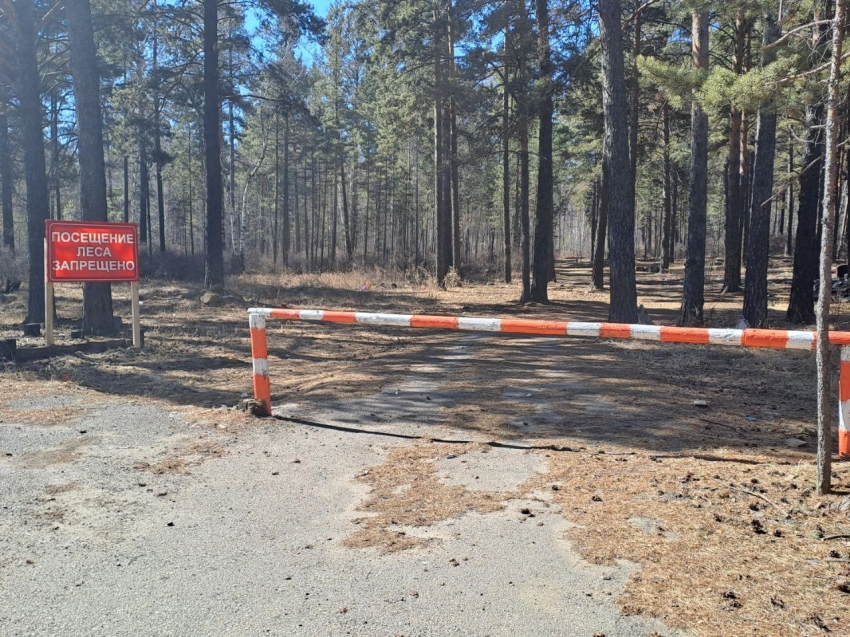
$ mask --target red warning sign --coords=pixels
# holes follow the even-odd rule
[[[137,229],[136,224],[50,221],[46,221],[47,266],[47,280],[54,283],[67,282],[133,282],[139,280]]]

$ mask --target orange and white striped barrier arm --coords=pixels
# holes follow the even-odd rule
[[[549,321],[542,320],[436,316],[301,309],[251,308],[249,314],[280,320],[371,325],[375,326],[444,329],[569,337],[589,337],[631,339],[675,343],[738,346],[757,348],[815,350],[816,334],[810,331],[793,331],[781,330],[693,328],[605,323]],[[833,345],[850,346],[850,332],[830,332],[830,341]]]
[[[839,403],[838,452],[840,456],[850,456],[850,347],[841,347],[840,377],[839,375]]]
[[[271,401],[265,324],[267,319],[367,325],[387,327],[402,327],[569,337],[586,337],[630,339],[672,343],[735,346],[753,348],[788,349],[814,351],[817,342],[816,334],[810,331],[706,328],[693,328],[589,322],[574,322],[474,317],[460,317],[281,308],[250,308],[249,312],[254,369],[255,398],[267,412],[271,414]],[[850,456],[850,332],[830,332],[830,344],[841,347],[839,442],[839,455]]]
[[[266,315],[259,313],[250,313],[249,321],[253,366],[253,375],[254,397],[259,404],[255,410],[256,415],[266,416],[271,415],[271,402],[266,325]]]

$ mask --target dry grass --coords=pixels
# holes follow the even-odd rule
[[[846,635],[850,600],[850,542],[821,538],[850,531],[850,513],[838,509],[850,485],[850,465],[838,465],[836,480],[840,495],[818,497],[813,492],[814,468],[810,463],[779,463],[766,456],[722,453],[700,459],[689,456],[674,458],[653,456],[640,451],[548,453],[548,473],[536,476],[509,494],[474,491],[440,482],[432,459],[487,450],[484,446],[432,444],[394,451],[381,463],[356,478],[373,489],[358,510],[366,515],[354,521],[360,528],[345,541],[345,546],[393,552],[422,546],[428,542],[402,529],[424,527],[474,511],[485,512],[500,510],[511,499],[541,498],[559,504],[565,517],[579,526],[568,532],[574,547],[588,560],[603,564],[624,558],[643,567],[630,579],[619,602],[625,613],[652,616],[696,636],[759,636]]]
[[[209,441],[199,441],[180,447],[176,447],[166,452],[164,457],[152,462],[145,462],[137,464],[134,468],[141,471],[146,471],[157,475],[172,474],[189,474],[191,468],[199,465],[211,458],[218,458],[224,455],[224,449],[216,443]]]
[[[834,635],[850,635],[850,542],[825,542],[821,538],[850,530],[850,516],[837,508],[842,496],[814,496],[814,468],[811,463],[780,465],[765,457],[748,457],[763,464],[754,465],[693,459],[656,459],[640,453],[634,455],[562,454],[549,458],[550,473],[526,486],[531,490],[557,486],[552,498],[562,506],[566,517],[580,526],[569,533],[575,547],[589,559],[602,563],[624,558],[642,565],[641,571],[630,580],[619,603],[627,613],[651,615],[695,635],[822,635],[824,625]],[[838,491],[850,488],[850,465],[840,465],[836,478]]]
[[[56,447],[42,450],[27,452],[13,457],[13,462],[24,469],[35,470],[44,469],[55,465],[71,463],[82,457],[82,447],[96,445],[98,438],[90,436],[68,439]]]
[[[81,407],[39,408],[19,409],[0,406],[0,423],[24,425],[54,426],[68,424],[81,416],[85,410]]]
[[[422,546],[428,541],[411,535],[397,527],[423,527],[432,525],[440,521],[453,519],[472,511],[484,513],[500,510],[503,506],[499,495],[469,490],[462,486],[449,486],[439,480],[433,459],[452,453],[461,454],[471,450],[471,446],[457,445],[426,445],[392,451],[383,463],[358,476],[357,480],[370,486],[372,490],[367,500],[359,506],[358,511],[367,514],[354,520],[360,528],[344,541],[344,545],[353,548],[375,547],[384,552],[392,552]]]

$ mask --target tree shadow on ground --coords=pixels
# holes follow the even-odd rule
[[[814,448],[814,363],[811,354],[664,344],[394,329],[271,321],[267,324],[274,404],[297,403],[304,420],[321,422],[319,416],[358,427],[426,427],[438,434],[447,428],[481,438],[508,441],[565,440],[565,444],[624,445],[659,452],[705,452],[716,449],[755,450],[782,458],[808,457]],[[31,368],[48,377],[67,375],[80,385],[117,396],[150,396],[176,404],[203,407],[234,406],[243,395],[251,394],[251,352],[246,313],[242,307],[206,308],[170,289],[158,296],[153,290],[142,314],[148,330],[148,350],[67,357]],[[307,285],[296,295],[269,285],[257,294],[262,304],[285,298],[288,305],[451,315],[517,316],[572,321],[604,321],[608,310],[606,294],[560,299],[549,305],[518,306],[487,294],[423,297],[404,289],[368,293]],[[798,453],[787,446],[789,437],[806,443]],[[646,288],[672,290],[668,283],[652,283]],[[696,407],[693,400],[706,400],[708,407]],[[582,274],[580,266],[560,268]]]

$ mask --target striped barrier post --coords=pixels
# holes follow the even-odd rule
[[[839,456],[850,456],[850,347],[844,346],[841,349],[841,357],[839,377],[839,404],[838,449]]]
[[[379,326],[505,333],[542,336],[613,338],[643,340],[670,343],[735,346],[751,348],[789,349],[813,351],[816,345],[816,333],[809,331],[708,328],[695,328],[589,322],[573,322],[521,319],[416,315],[323,310],[319,309],[251,308],[249,312],[253,356],[255,397],[270,413],[271,405],[265,325],[266,319],[271,319]],[[839,437],[839,454],[850,456],[850,332],[830,332],[829,339],[832,345],[841,347],[841,363]]]
[[[255,410],[256,415],[263,416],[271,416],[271,402],[266,323],[266,315],[259,313],[250,313],[249,320],[253,366],[253,375],[254,397],[259,404]]]

